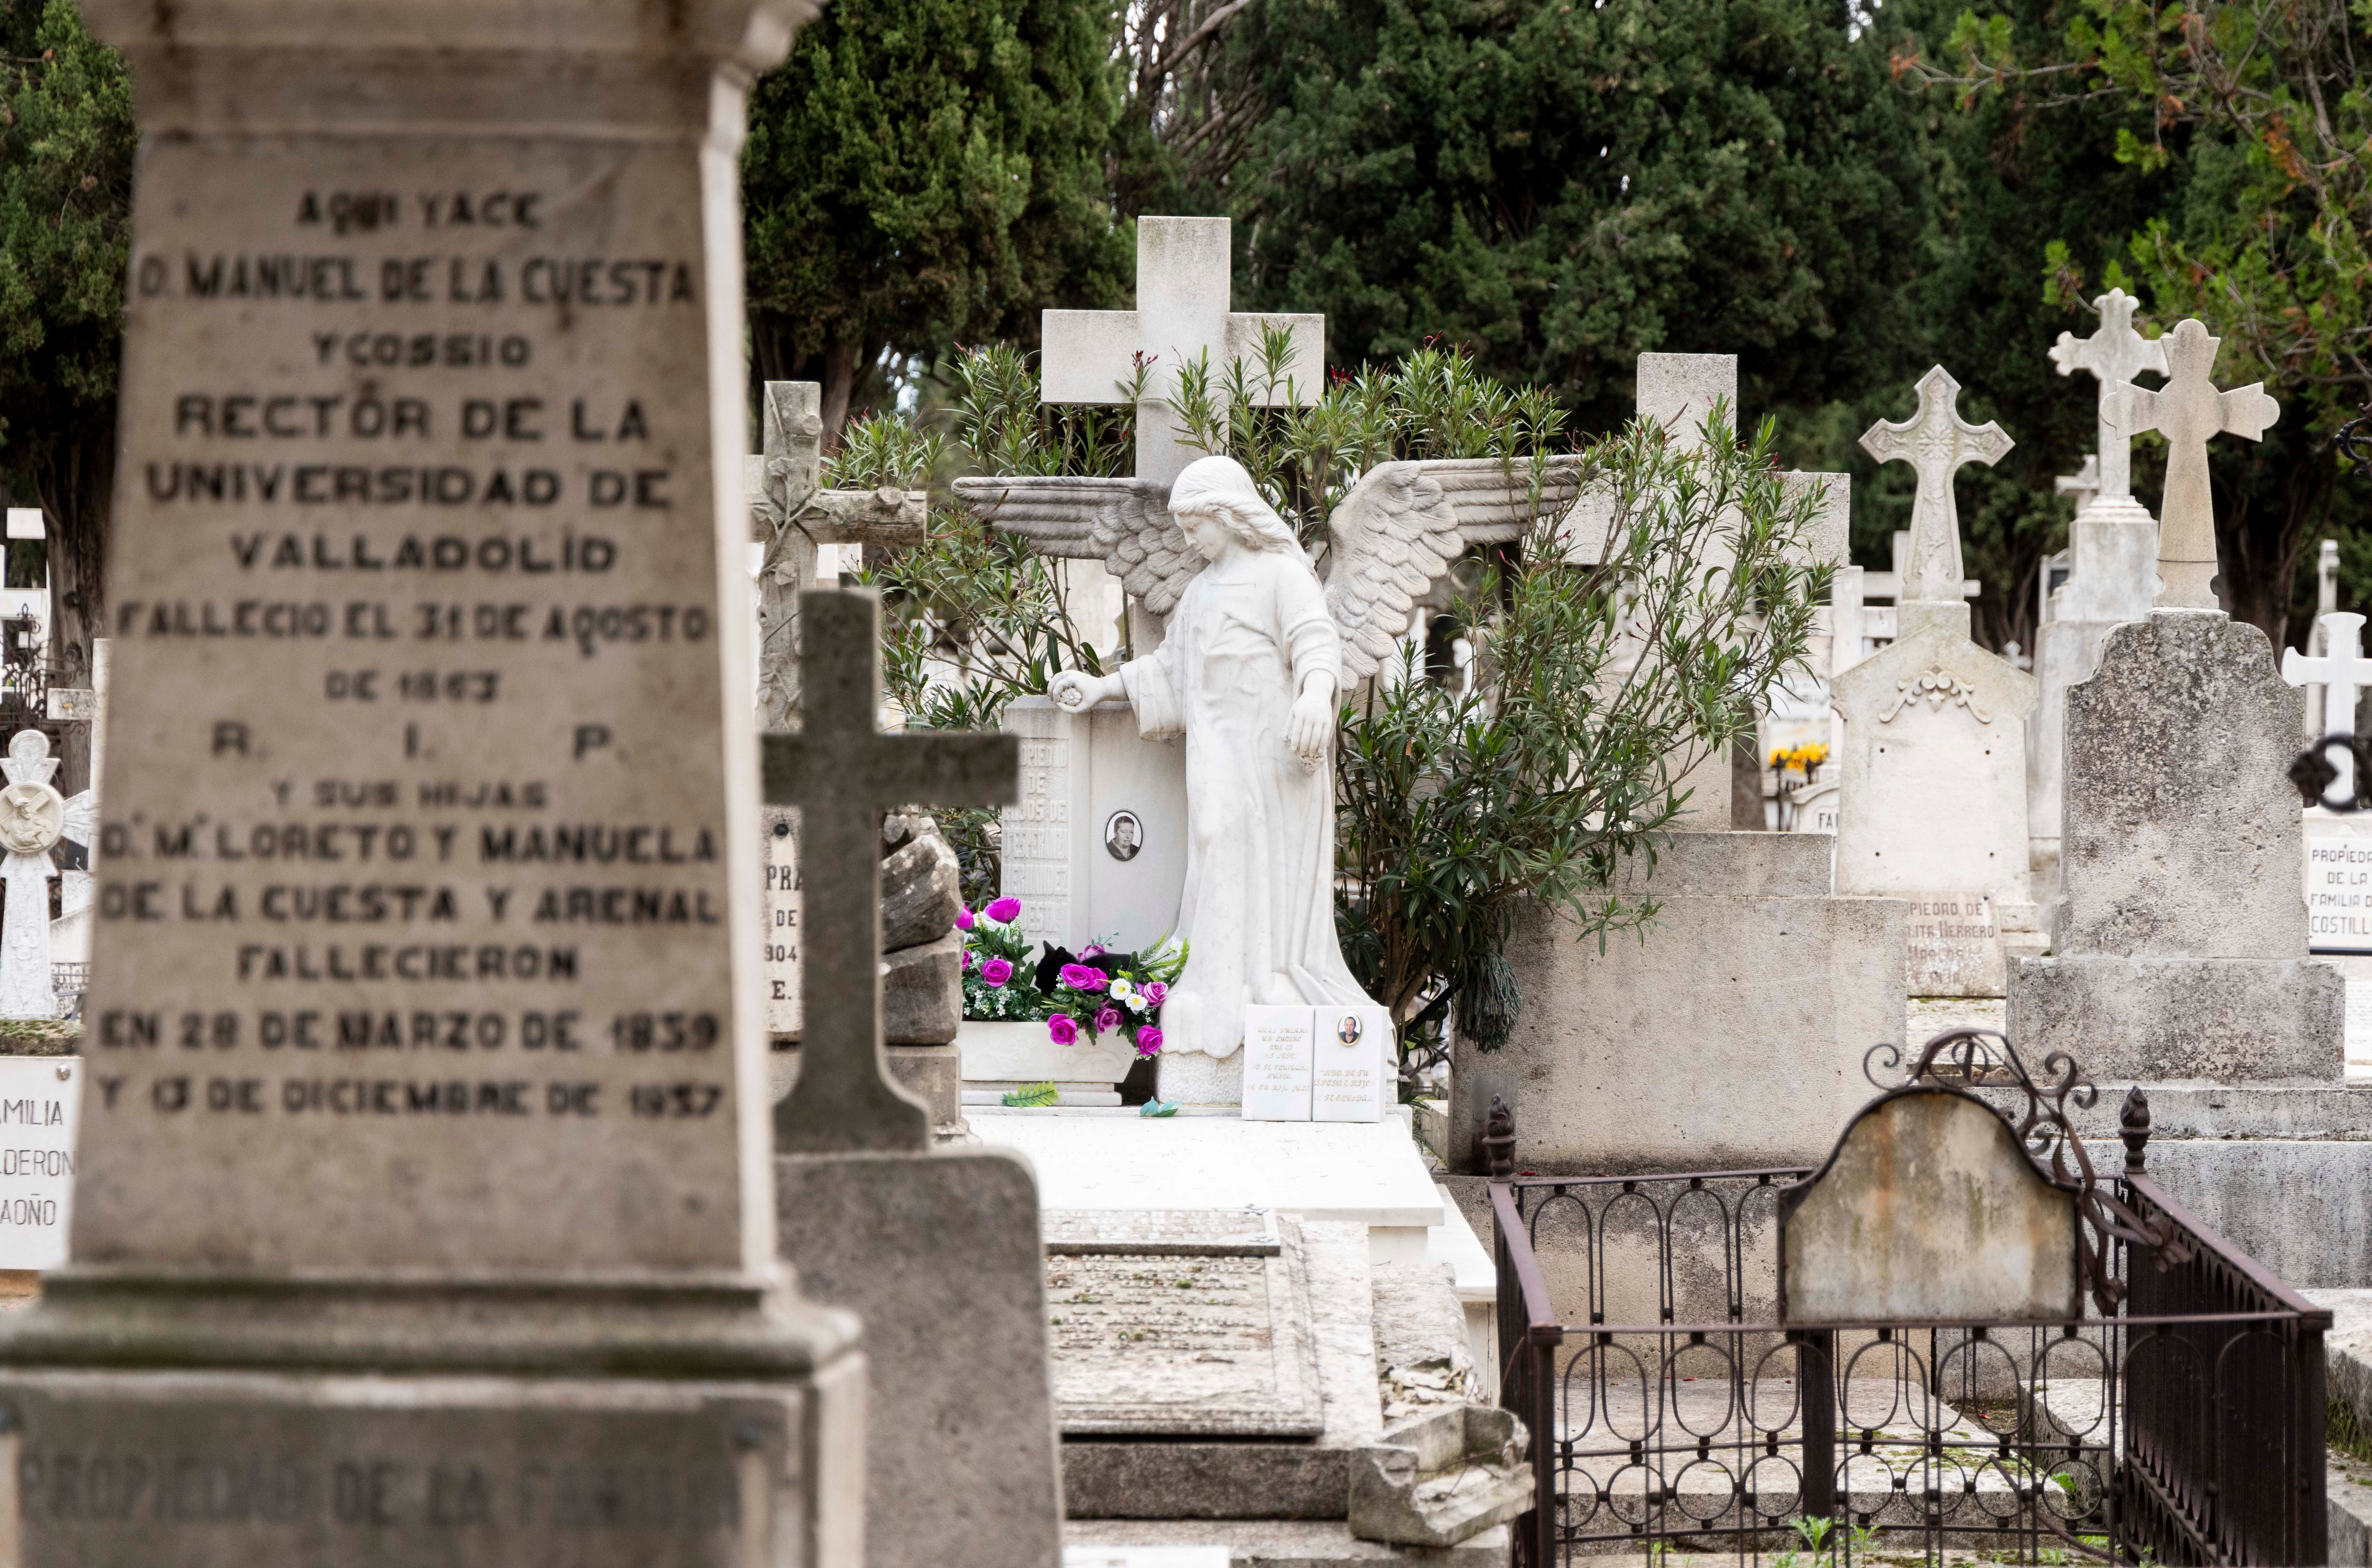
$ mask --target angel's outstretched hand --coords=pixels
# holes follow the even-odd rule
[[[1074,670],[1058,674],[1047,686],[1048,696],[1065,712],[1079,713],[1107,698],[1125,695],[1125,689],[1117,675],[1095,676]]]
[[[1321,677],[1308,681],[1296,700],[1287,719],[1286,737],[1288,746],[1306,769],[1313,769],[1324,760],[1327,741],[1336,720],[1333,682]]]

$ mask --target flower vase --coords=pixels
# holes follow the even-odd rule
[[[1046,1021],[1006,1022],[965,1020],[957,1036],[964,1082],[965,1106],[1002,1106],[1005,1096],[1030,1084],[1053,1083],[1061,1107],[1117,1107],[1122,1103],[1118,1089],[1137,1056],[1125,1034],[1114,1028],[1091,1039],[1083,1029],[1073,1044],[1056,1044]]]

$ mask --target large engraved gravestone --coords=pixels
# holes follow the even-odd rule
[[[852,1318],[800,1302],[775,1258],[759,974],[756,751],[749,710],[736,161],[744,84],[784,52],[803,8],[786,0],[290,5],[224,0],[178,8],[91,0],[91,25],[129,54],[141,99],[110,619],[117,642],[73,1260],[0,1343],[0,1464],[18,1482],[25,1564],[731,1565],[861,1562],[862,1367]]]

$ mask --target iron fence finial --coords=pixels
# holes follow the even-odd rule
[[[2121,1136],[2126,1150],[2125,1168],[2128,1175],[2141,1175],[2145,1168],[2145,1146],[2151,1133],[2151,1117],[2148,1100],[2136,1083],[2132,1086],[2121,1110],[2120,1120]]]

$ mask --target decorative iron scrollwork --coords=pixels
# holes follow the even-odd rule
[[[2320,806],[2334,813],[2349,813],[2372,806],[2372,796],[2366,794],[2367,784],[2372,784],[2372,737],[2354,737],[2334,732],[2299,754],[2288,771],[2288,778],[2299,791],[2305,806]],[[2354,797],[2338,802],[2326,797],[2326,793],[2341,773],[2327,753],[2335,746],[2352,754],[2355,761],[2355,792]]]
[[[2028,1155],[2054,1184],[2074,1193],[2076,1206],[2079,1278],[2102,1316],[2113,1316],[2128,1291],[2113,1267],[2111,1253],[2115,1242],[2147,1250],[2161,1272],[2195,1256],[2195,1248],[2163,1214],[2145,1219],[2117,1196],[2113,1186],[2101,1183],[2066,1109],[2088,1109],[2097,1103],[2098,1092],[2071,1054],[2054,1051],[2042,1060],[2043,1080],[2034,1077],[2005,1035],[1991,1029],[1959,1028],[1932,1037],[1900,1083],[1887,1083],[1878,1074],[1900,1066],[1903,1052],[1892,1044],[1877,1045],[1865,1054],[1865,1076],[1880,1090],[1898,1090],[1922,1084],[1965,1091],[2007,1090],[2023,1096],[2023,1115],[2003,1112]],[[2146,1137],[2146,1100],[2139,1109],[2139,1124]],[[2136,1112],[2129,1098],[2124,1124],[2131,1125]],[[2138,1168],[2137,1150],[2128,1153],[2128,1167]]]

